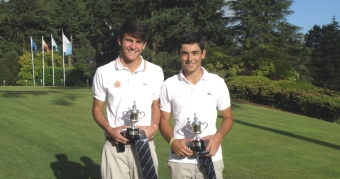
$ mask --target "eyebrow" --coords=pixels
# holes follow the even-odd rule
[[[201,51],[199,50],[196,50],[192,51],[180,51],[180,53],[196,53]]]

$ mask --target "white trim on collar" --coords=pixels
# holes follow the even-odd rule
[[[128,68],[123,66],[120,61],[120,55],[115,61],[115,69],[117,70],[121,70],[128,69]],[[142,60],[142,63],[141,64],[136,71],[143,72],[146,70],[146,60],[144,60],[142,56],[140,56]]]
[[[206,71],[204,67],[201,66],[202,71],[203,69],[203,74],[201,78],[199,79],[202,80],[207,80],[208,76],[208,71]],[[186,79],[183,73],[183,67],[180,71],[180,79],[182,80],[186,80]]]

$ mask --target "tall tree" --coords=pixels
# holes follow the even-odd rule
[[[272,72],[276,79],[285,79],[293,73],[291,70],[285,70],[288,74],[278,73],[276,72],[282,68],[285,69],[291,69],[297,73],[297,79],[307,82],[310,80],[308,71],[305,66],[308,62],[309,51],[302,46],[303,35],[298,32],[301,28],[287,22],[285,17],[294,12],[289,9],[293,1],[291,0],[260,0],[256,1],[250,0],[235,0],[231,1],[228,1],[229,8],[234,12],[234,16],[230,17],[230,21],[231,23],[229,27],[233,33],[234,41],[240,46],[238,54],[246,57],[245,65],[248,70],[257,70],[265,67],[255,66],[251,64],[265,64],[270,65],[264,68],[269,68],[271,63],[272,64],[280,65],[275,67],[277,70]],[[276,58],[272,59],[271,55],[264,58],[274,61],[268,63],[262,63],[259,58],[252,55],[247,55],[247,53],[258,53],[258,49],[261,51],[265,49],[275,50],[278,52],[266,54],[275,54]]]
[[[113,44],[117,44],[111,42],[113,41],[112,36],[114,35],[112,26],[116,23],[114,22],[111,23],[113,11],[119,9],[112,9],[114,1],[110,0],[88,0],[86,3],[87,9],[89,13],[89,20],[90,26],[89,31],[87,36],[91,44],[94,49],[95,55],[93,62],[94,62],[94,66],[101,65],[101,62],[105,61],[106,58],[112,60],[112,55],[114,48],[112,48]]]
[[[158,53],[163,51],[168,52],[174,52],[176,46],[172,45],[182,32],[187,31],[199,31],[205,36],[207,41],[215,44],[224,42],[224,35],[226,31],[225,25],[227,24],[227,19],[223,15],[222,7],[225,6],[224,0],[220,0],[202,1],[198,0],[184,1],[175,1],[167,0],[161,1],[149,0],[149,13],[146,22],[151,29],[151,39],[152,43],[151,49],[153,50],[154,56]]]
[[[339,24],[336,20],[334,16],[331,23],[321,27],[316,25],[306,34],[306,39],[305,46],[309,47],[313,49],[312,54],[312,59],[309,65],[310,71],[311,69],[313,80],[314,78],[313,84],[317,86],[334,90],[340,91],[340,71],[338,70],[340,67],[340,28]]]
[[[299,30],[298,27],[292,25],[286,22],[285,17],[293,12],[288,8],[292,5],[292,0],[260,0],[256,1],[250,0],[234,0],[232,1],[228,1],[229,8],[234,12],[234,16],[230,17],[231,27],[234,33],[235,41],[245,50],[249,50],[256,47],[261,44],[267,44],[278,43],[280,35],[284,34],[283,29],[294,29],[295,31]]]
[[[19,66],[19,62],[18,64],[19,59],[19,55],[14,51],[10,51],[12,52],[7,52],[2,59],[0,57],[0,81],[5,80],[6,85],[16,85],[18,80]]]
[[[44,0],[34,0],[30,1],[20,0],[10,0],[6,2],[1,2],[1,9],[2,11],[0,15],[0,30],[1,34],[0,45],[4,52],[15,50],[20,56],[25,50],[30,50],[30,35],[35,39],[41,39],[41,36],[48,36],[51,29],[49,16],[47,14],[49,11],[49,2],[45,2]],[[41,41],[36,41],[38,46],[41,46]]]
[[[50,2],[54,9],[50,12],[51,22],[54,28],[54,34],[58,34],[59,43],[61,43],[62,36],[62,32],[71,41],[72,45],[72,55],[67,57],[67,66],[74,66],[84,71],[89,78],[92,75],[91,68],[93,72],[93,62],[95,54],[95,51],[91,43],[89,38],[92,26],[91,21],[91,17],[85,1],[81,0],[65,0],[61,1],[57,0],[54,0]]]

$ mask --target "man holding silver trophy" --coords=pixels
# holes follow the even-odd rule
[[[160,107],[161,111],[160,132],[168,143],[171,149],[168,160],[168,165],[171,175],[171,179],[183,178],[210,179],[222,179],[222,173],[224,166],[222,155],[221,143],[225,135],[229,132],[232,127],[233,123],[229,91],[223,79],[216,75],[208,72],[201,66],[201,62],[205,58],[206,52],[204,38],[199,32],[185,32],[180,37],[178,44],[178,54],[182,67],[180,73],[167,79],[163,84],[160,96]],[[219,110],[223,120],[219,129],[216,128],[217,110]],[[171,128],[170,121],[171,112],[172,113],[174,129]]]
[[[105,131],[105,141],[102,154],[101,167],[102,179],[137,179],[144,178],[156,179],[158,164],[153,137],[157,130],[160,118],[159,99],[160,90],[164,77],[162,69],[158,66],[147,61],[140,55],[145,48],[148,37],[148,27],[139,20],[128,20],[121,26],[118,39],[118,43],[121,48],[121,53],[119,57],[113,61],[105,65],[98,68],[93,79],[93,104],[92,111],[95,122]],[[106,117],[104,111],[106,106]],[[143,157],[148,155],[148,158]]]

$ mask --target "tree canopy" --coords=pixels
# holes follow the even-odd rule
[[[31,73],[18,58],[28,58],[31,50],[30,37],[34,39],[39,51],[35,56],[38,63],[42,49],[42,36],[51,50],[51,34],[54,38],[60,51],[62,51],[62,33],[71,41],[73,49],[72,55],[67,56],[64,63],[68,68],[76,69],[82,78],[91,79],[97,67],[105,64],[115,59],[121,53],[117,43],[120,26],[128,19],[138,18],[148,25],[150,33],[146,48],[142,54],[145,59],[159,65],[163,68],[166,77],[178,72],[181,67],[176,52],[176,40],[183,31],[194,31],[201,32],[206,39],[208,46],[207,58],[202,62],[205,68],[225,78],[237,75],[249,75],[264,76],[274,80],[287,79],[316,85],[332,89],[340,89],[334,82],[338,80],[339,54],[339,26],[334,16],[331,23],[322,27],[314,26],[306,35],[299,33],[300,27],[287,22],[286,17],[294,12],[289,9],[294,0],[235,0],[231,1],[219,0],[202,1],[198,0],[181,1],[177,0],[53,0],[50,1],[38,0],[28,1],[24,0],[0,0],[0,77],[6,79],[10,85],[22,84],[22,80],[27,80],[21,72]],[[227,5],[234,15],[226,17],[222,9]],[[45,58],[51,61],[49,54],[45,52]],[[20,67],[8,63],[8,59],[13,59],[12,62]],[[46,70],[50,67],[51,63],[47,63]],[[61,57],[63,53],[59,53],[56,58]],[[37,66],[37,71],[42,69]]]

